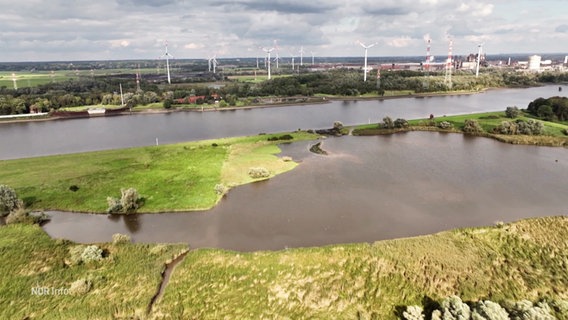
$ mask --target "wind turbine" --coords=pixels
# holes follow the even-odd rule
[[[302,45],[299,51],[300,55],[300,66],[303,66],[303,58],[304,50]]]
[[[166,40],[165,45],[165,53],[159,58],[164,58],[165,56],[166,61],[167,75],[168,83],[171,84],[170,70],[169,65],[169,58],[175,58],[170,54],[168,52],[168,43]]]
[[[208,59],[208,70],[210,73],[213,66],[213,73],[216,73],[216,67],[218,63],[218,61],[216,59],[216,54],[215,54],[209,58]]]
[[[358,41],[359,45],[360,45],[365,49],[364,60],[364,82],[366,82],[368,69],[367,68],[367,63],[368,49],[373,47],[378,44],[376,42],[372,44],[368,45],[363,44],[362,42]]]
[[[476,73],[476,77],[478,77],[479,73],[480,62],[481,58],[482,48],[484,44],[485,43],[482,43],[478,45],[478,54],[477,58]]]
[[[273,50],[275,50],[275,48],[273,47],[271,48],[262,48],[263,51],[267,53],[267,62],[268,78],[270,81],[271,77],[271,66],[270,55]]]
[[[17,78],[15,73],[12,73],[12,78],[14,86],[14,90],[17,90],[18,89],[17,84]]]
[[[311,51],[311,55],[312,59],[311,63],[312,67],[314,64],[314,58],[315,52]]]
[[[293,73],[295,69],[295,55],[291,53],[290,55],[291,55],[292,72]]]
[[[274,60],[276,63],[276,69],[279,69],[279,59],[280,61],[279,52],[279,48],[277,44],[277,40],[274,40],[275,56]]]

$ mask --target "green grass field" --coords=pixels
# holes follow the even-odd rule
[[[402,131],[431,131],[454,132],[462,132],[466,119],[473,119],[478,121],[484,131],[481,135],[493,138],[503,142],[518,144],[525,144],[555,146],[564,146],[568,145],[568,136],[564,133],[568,128],[567,124],[538,120],[544,124],[544,133],[538,136],[494,134],[493,129],[500,125],[504,121],[513,121],[517,119],[528,120],[532,118],[523,114],[515,119],[506,118],[505,112],[486,112],[480,113],[438,117],[433,120],[435,124],[445,121],[449,122],[453,125],[453,129],[448,130],[444,129],[439,129],[435,126],[432,126],[429,119],[420,119],[408,120],[410,127],[406,129],[398,129],[392,130],[378,129],[378,123],[356,126],[353,131],[353,135],[363,135],[386,134]]]
[[[36,210],[51,209],[102,213],[107,209],[106,197],[120,197],[120,189],[134,187],[145,199],[145,203],[140,212],[182,211],[208,209],[215,205],[220,198],[214,189],[216,184],[222,183],[226,186],[234,186],[252,181],[247,174],[249,167],[264,166],[274,175],[290,170],[295,166],[294,162],[286,162],[275,155],[279,151],[274,142],[266,142],[267,138],[277,135],[260,135],[248,137],[222,139],[167,145],[22,159],[1,161],[0,182],[13,187],[29,208]],[[304,139],[314,139],[318,136],[304,133],[293,133],[295,140]],[[79,188],[75,193],[69,189],[74,185]]]
[[[0,318],[5,319],[123,319],[134,315],[144,316],[149,302],[155,293],[161,281],[161,274],[166,263],[179,253],[187,249],[187,245],[126,244],[99,244],[100,248],[106,251],[108,256],[101,261],[96,261],[85,264],[71,265],[67,263],[71,256],[69,250],[78,245],[70,242],[52,239],[37,226],[27,225],[11,225],[0,227],[0,272],[2,276],[0,283]],[[93,282],[91,291],[84,295],[60,294],[49,294],[41,295],[33,294],[32,288],[39,287],[68,289],[73,282],[80,279],[88,279]]]
[[[470,302],[488,298],[496,302],[526,299],[533,301],[543,300],[568,306],[568,216],[530,219],[495,227],[461,229],[420,237],[382,241],[371,244],[346,244],[315,248],[302,248],[271,252],[240,253],[213,249],[191,250],[174,270],[162,298],[155,303],[150,314],[145,313],[161,281],[160,275],[166,263],[186,249],[186,245],[134,244],[98,244],[106,253],[106,259],[77,265],[69,264],[72,249],[79,245],[66,241],[50,239],[39,227],[31,225],[12,225],[0,227],[0,297],[0,318],[5,319],[379,319],[397,319],[397,309],[409,305],[421,305],[425,301],[440,301],[447,296],[455,294]],[[32,287],[67,288],[78,279],[92,280],[92,290],[82,295],[32,295]],[[568,308],[556,312],[557,319],[568,319]]]

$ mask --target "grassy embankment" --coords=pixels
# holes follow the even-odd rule
[[[529,219],[497,227],[459,229],[426,236],[377,242],[372,244],[351,244],[270,252],[240,253],[209,249],[192,250],[174,270],[162,299],[154,303],[152,315],[144,316],[147,308],[159,285],[164,264],[185,249],[185,245],[113,244],[98,244],[109,253],[104,260],[72,266],[65,264],[70,258],[69,250],[77,245],[69,242],[51,239],[37,226],[15,225],[0,227],[0,270],[2,277],[0,284],[0,318],[7,319],[118,319],[267,319],[396,319],[397,307],[415,305],[457,294],[465,301],[488,299],[498,302],[523,299],[557,301],[568,299],[568,216]],[[93,284],[89,292],[82,295],[31,295],[31,287],[69,288],[76,279],[90,279]],[[557,314],[558,319],[568,319],[568,308],[562,315]]]
[[[568,299],[568,216],[531,219],[498,227],[460,229],[421,237],[376,242],[372,244],[337,245],[319,248],[294,249],[276,252],[235,253],[218,250],[198,250],[190,253],[176,269],[163,297],[153,309],[165,319],[220,319],[224,318],[255,319],[289,318],[296,319],[396,319],[396,307],[423,303],[427,298],[439,301],[449,295],[456,294],[466,301],[489,299],[498,302],[509,300]]]
[[[267,138],[281,135],[274,134],[201,141],[168,145],[103,151],[13,160],[0,161],[0,182],[14,188],[30,209],[36,210],[49,209],[104,213],[107,207],[106,199],[108,196],[119,197],[121,188],[134,187],[145,200],[145,204],[140,208],[138,212],[152,212],[198,210],[212,208],[221,197],[214,190],[216,184],[223,183],[227,188],[253,181],[248,175],[248,168],[261,166],[268,169],[272,176],[292,169],[297,165],[292,161],[286,161],[274,155],[281,151],[276,144],[280,142],[268,142]],[[305,133],[292,133],[294,140],[314,139],[319,136]],[[69,189],[74,185],[79,188],[75,193]]]
[[[448,116],[435,118],[433,123],[428,119],[409,120],[409,128],[395,129],[386,129],[378,128],[378,124],[371,124],[358,126],[354,128],[353,135],[373,135],[412,131],[426,131],[449,132],[461,133],[466,119],[472,119],[477,120],[481,126],[484,132],[474,134],[480,136],[489,137],[503,142],[515,144],[537,145],[548,146],[568,146],[568,137],[563,131],[568,129],[568,125],[564,123],[560,123],[538,120],[544,124],[544,133],[541,135],[527,136],[529,135],[511,135],[497,134],[493,133],[493,129],[500,125],[502,121],[513,121],[517,119],[528,120],[532,118],[525,115],[512,119],[506,117],[504,112],[488,112],[482,113]],[[454,127],[451,129],[442,129],[435,126],[442,121],[450,122]]]
[[[29,225],[11,225],[0,227],[0,272],[2,276],[0,283],[0,319],[123,319],[135,315],[144,316],[149,302],[155,293],[161,281],[161,274],[167,262],[187,249],[187,245],[121,244],[101,244],[100,248],[106,251],[108,255],[105,259],[84,264],[74,265],[68,264],[71,257],[69,250],[79,245],[70,242],[51,239],[40,227]],[[69,289],[72,283],[80,279],[88,279],[92,284],[91,290],[84,295],[62,294],[56,294],[49,291],[44,295],[32,294],[32,288],[39,287]]]

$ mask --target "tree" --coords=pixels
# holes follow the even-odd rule
[[[164,110],[165,109],[171,109],[173,101],[170,99],[165,99],[163,103]]]
[[[0,185],[0,216],[5,216],[19,208],[23,207],[23,203],[18,197],[14,189],[6,185]]]
[[[392,119],[389,117],[387,116],[383,118],[383,122],[380,125],[381,128],[390,129],[394,128],[394,123]]]
[[[507,107],[505,111],[506,117],[514,119],[520,115],[520,110],[515,106],[513,107]]]

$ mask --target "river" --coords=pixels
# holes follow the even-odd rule
[[[151,145],[157,142],[161,144],[225,137],[257,134],[263,132],[274,132],[293,131],[299,129],[314,129],[329,128],[336,119],[347,125],[379,121],[385,116],[410,119],[427,117],[431,114],[437,116],[503,110],[508,106],[517,106],[525,109],[529,102],[539,97],[550,97],[558,94],[558,86],[539,87],[520,89],[499,89],[471,95],[445,96],[364,101],[334,101],[324,104],[248,109],[248,110],[205,112],[180,112],[165,114],[136,114],[127,116],[105,117],[17,123],[0,123],[0,160],[89,151]]]

